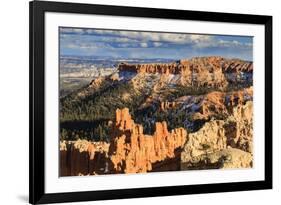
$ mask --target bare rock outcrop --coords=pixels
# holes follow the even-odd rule
[[[188,169],[221,168],[235,167],[236,168],[248,168],[252,166],[253,123],[252,119],[253,117],[253,105],[252,101],[248,101],[244,104],[239,104],[233,108],[233,114],[229,116],[226,120],[213,120],[206,122],[202,128],[196,132],[192,133],[189,133],[187,141],[181,154],[181,169],[184,170]],[[229,164],[224,164],[227,160],[228,155],[231,157],[232,161],[228,160]],[[241,159],[241,164],[236,164],[240,161]]]
[[[253,151],[253,103],[252,101],[248,101],[245,105],[239,105],[233,109],[233,115],[231,115],[228,119],[227,123],[225,125],[226,135],[228,143],[231,147],[233,147],[238,148],[247,152],[252,153]]]
[[[177,63],[164,63],[154,64],[156,63],[150,64],[131,64],[121,63],[120,65],[119,63],[118,70],[121,71],[128,71],[140,73],[148,73],[171,74],[179,74],[181,71],[181,69],[179,68]]]
[[[201,97],[199,104],[198,102],[198,107],[200,108],[196,114],[195,112],[194,119],[202,119],[207,120],[211,119],[212,116],[229,116],[229,114],[233,114],[235,112],[233,108],[240,107],[236,109],[238,109],[248,101],[251,101],[253,97],[253,89],[254,88],[251,87],[243,89],[237,91],[233,91],[228,93],[224,92],[217,91],[213,91]]]
[[[97,91],[102,85],[105,81],[105,77],[99,77],[94,79],[93,79],[86,88],[78,92],[77,95],[80,98],[85,98],[85,97],[90,95]]]
[[[217,151],[224,149],[227,147],[227,139],[225,136],[225,131],[223,127],[224,123],[222,120],[214,120],[216,121],[212,121],[205,123],[205,124],[200,130],[194,133],[189,133],[188,138],[188,140],[184,147],[184,149],[181,155],[181,159],[182,163],[186,163],[190,162],[192,163],[195,159],[196,161],[199,156],[206,154],[205,153]]]
[[[171,74],[176,75],[180,75],[179,84],[187,86],[224,88],[230,83],[242,83],[244,78],[248,79],[246,80],[252,79],[250,75],[244,76],[246,72],[246,74],[252,74],[253,68],[253,63],[236,59],[226,59],[221,57],[215,56],[211,56],[209,57],[197,57],[189,59],[183,59],[175,62],[169,63],[140,64],[132,64],[122,63],[118,65],[118,70],[122,72],[122,71],[126,71],[139,73],[160,74],[167,75]]]
[[[208,156],[209,164],[216,165],[217,165],[217,168],[247,168],[252,167],[252,164],[253,158],[252,154],[236,148],[228,148],[209,154]]]
[[[252,62],[248,62],[236,59],[231,59],[233,60],[224,61],[222,65],[223,71],[226,72],[243,72],[248,73],[253,72],[253,64]]]
[[[171,102],[167,101],[163,102],[161,102],[160,105],[160,110],[163,111],[170,109],[171,109],[175,108],[177,104],[176,103],[175,101]]]
[[[187,163],[183,163],[181,164],[181,168],[182,170],[189,169],[187,170],[200,169],[213,169],[242,168],[248,168],[252,167],[252,162],[253,158],[252,154],[236,148],[230,148],[232,147],[229,148],[220,150],[209,153],[204,154],[197,157],[191,162]]]
[[[125,109],[117,109],[116,114],[116,122],[112,134],[112,140],[110,144],[109,152],[111,165],[110,169],[114,173],[137,173],[151,171],[154,163],[163,161],[177,157],[180,157],[180,152],[176,152],[176,150],[181,148],[186,141],[187,133],[185,129],[181,128],[176,128],[170,132],[168,131],[166,122],[157,122],[155,126],[155,131],[153,135],[144,135],[142,125],[136,124],[132,119],[128,109],[124,108]]]
[[[104,142],[90,142],[86,140],[79,140],[75,141],[60,141],[60,176],[67,176],[88,175],[92,175],[97,174],[106,173],[106,165],[107,155],[109,147],[109,144]]]

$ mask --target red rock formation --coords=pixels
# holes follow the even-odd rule
[[[176,63],[172,63],[164,64],[166,63],[152,64],[131,64],[121,63],[120,65],[119,63],[118,70],[121,71],[126,71],[142,73],[151,73],[170,74],[179,74],[181,70],[178,66],[178,64]]]
[[[129,109],[127,108],[123,108],[125,109],[117,109],[116,112],[116,127],[117,127],[121,130],[131,130],[134,123],[134,121],[132,119],[130,114],[129,113]]]
[[[131,117],[128,108],[116,109],[116,120],[113,124],[111,145],[103,142],[91,142],[84,140],[69,142],[64,141],[60,143],[60,176],[70,176],[99,174],[116,173],[134,173],[151,171],[155,163],[158,171],[165,169],[170,170],[169,166],[171,166],[175,169],[180,169],[173,164],[179,165],[180,155],[179,149],[182,147],[186,140],[187,134],[186,130],[182,128],[176,128],[170,132],[168,131],[166,122],[157,122],[155,126],[155,131],[153,135],[144,135],[142,125],[136,124]],[[166,160],[171,160],[168,164]]]
[[[65,142],[67,141],[60,142],[60,176],[71,176],[84,175],[103,174],[107,173],[105,169],[107,160],[107,154],[109,146],[106,142],[91,142],[84,140],[78,140],[76,141],[71,141]]]
[[[172,102],[164,101],[166,102],[161,102],[160,107],[161,110],[164,111],[168,109],[171,109],[176,107],[176,102]]]
[[[251,62],[247,62],[239,60],[230,60],[228,61],[224,61],[222,65],[223,71],[226,72],[247,72],[249,73],[253,71],[253,63]]]
[[[253,96],[253,89],[251,86],[250,88],[246,88],[238,91],[235,91],[228,93],[216,91],[211,92],[205,95],[202,99],[199,104],[200,108],[199,112],[194,116],[197,119],[210,119],[211,116],[216,115],[228,115],[229,111],[231,113],[233,112],[233,108],[239,105],[243,105],[246,101],[250,100]]]
[[[230,59],[226,59],[219,57],[213,56],[215,57],[198,57],[190,59],[191,60],[185,59],[173,63],[143,64],[131,64],[121,63],[118,67],[119,71],[127,71],[141,73],[149,73],[156,74],[154,73],[165,74],[180,74],[181,76],[180,82],[182,85],[202,87],[212,87],[223,88],[227,86],[230,79],[226,79],[225,73],[235,73],[239,74],[241,72],[252,73],[253,69],[252,62],[248,62],[240,60]],[[237,74],[236,78],[240,77]]]
[[[112,139],[109,150],[111,165],[110,169],[114,173],[135,173],[151,171],[154,163],[177,157],[180,157],[178,152],[178,156],[175,156],[176,150],[182,147],[186,140],[187,134],[186,130],[182,128],[176,128],[170,132],[168,131],[166,122],[157,122],[155,133],[152,135],[144,135],[142,125],[137,124],[132,120],[128,109],[125,108],[121,110],[117,109],[116,114],[116,122],[112,134]]]

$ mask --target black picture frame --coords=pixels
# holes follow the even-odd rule
[[[272,16],[207,12],[148,8],[143,8],[119,6],[112,6],[85,4],[38,1],[32,1],[29,6],[30,18],[30,32],[29,30],[30,54],[30,82],[29,89],[30,95],[29,120],[30,124],[29,165],[29,203],[35,204],[82,201],[101,200],[145,197],[192,194],[236,191],[268,189],[272,189]],[[200,21],[237,23],[258,24],[265,26],[265,128],[265,180],[261,181],[238,182],[232,183],[206,184],[176,186],[144,188],[98,191],[94,191],[63,193],[45,193],[45,174],[44,155],[45,151],[44,140],[45,99],[44,50],[44,32],[45,18],[44,16],[46,12],[55,12],[85,14],[95,14],[115,16],[121,16],[144,17],[168,19],[196,20]]]

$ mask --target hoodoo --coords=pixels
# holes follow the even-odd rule
[[[124,108],[125,109],[117,109],[115,126],[111,135],[112,140],[110,144],[109,153],[113,172],[122,173],[134,173],[151,171],[154,163],[159,162],[178,157],[178,161],[180,156],[176,151],[177,149],[181,149],[185,142],[187,137],[187,133],[185,129],[181,128],[176,128],[170,132],[168,131],[166,122],[157,122],[155,126],[155,131],[153,135],[147,135],[143,133],[143,126],[135,123],[132,119],[128,109]]]

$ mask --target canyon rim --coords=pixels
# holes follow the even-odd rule
[[[159,172],[164,171],[183,171],[209,169],[248,169],[253,167],[253,96],[253,86],[252,37],[153,32],[107,30],[61,27],[59,32],[60,38],[60,91],[59,114],[60,118],[59,171],[60,176],[73,176]]]

